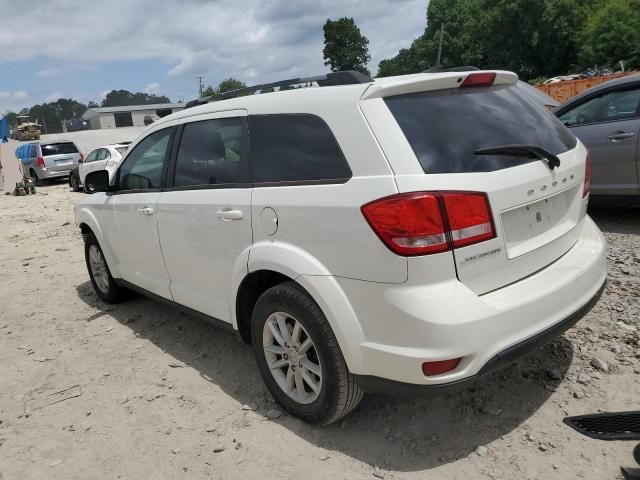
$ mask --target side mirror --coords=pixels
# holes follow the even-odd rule
[[[88,174],[85,179],[85,183],[86,189],[89,193],[104,192],[110,191],[109,179],[109,175],[108,171],[104,170],[99,170]]]

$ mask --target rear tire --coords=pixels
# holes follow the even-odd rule
[[[116,284],[111,274],[100,246],[96,238],[92,232],[85,236],[85,259],[91,282],[97,295],[104,301],[108,303],[116,303],[120,301],[124,298],[125,289]]]
[[[73,192],[80,192],[79,181],[75,174],[71,173],[69,177],[69,184]]]
[[[253,349],[262,378],[273,396],[287,412],[310,423],[330,424],[351,412],[359,403],[363,395],[349,371],[335,336],[323,312],[308,294],[294,282],[288,282],[271,287],[260,296],[253,311],[251,328]]]
[[[30,176],[32,179],[36,187],[37,186],[42,186],[42,180],[39,179],[36,173],[32,168],[30,171]]]

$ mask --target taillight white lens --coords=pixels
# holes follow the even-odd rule
[[[588,151],[586,158],[585,169],[584,187],[583,190],[583,198],[585,198],[590,192],[590,183],[591,179],[590,170],[590,155]]]
[[[487,240],[496,236],[488,201],[486,194],[477,192],[415,192],[391,196],[369,203],[362,207],[363,214],[374,231],[393,252],[407,256],[421,255],[437,253]]]
[[[484,241],[495,237],[495,228],[494,230],[488,199],[486,194],[477,192],[457,192],[453,193],[443,192],[442,194],[449,223],[454,248]]]

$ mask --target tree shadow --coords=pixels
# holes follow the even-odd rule
[[[326,427],[311,426],[288,415],[275,420],[301,438],[319,447],[337,451],[370,465],[397,471],[417,471],[428,469],[466,457],[480,445],[485,445],[517,428],[543,405],[561,381],[548,379],[547,372],[555,368],[563,379],[573,359],[572,344],[561,337],[516,364],[451,393],[435,393],[425,397],[410,399],[379,395],[367,395],[357,410],[340,422]],[[147,339],[177,360],[197,370],[203,379],[213,383],[242,404],[253,402],[258,398],[268,398],[268,394],[258,372],[251,347],[244,344],[235,332],[213,327],[193,315],[137,295],[119,305],[106,305],[95,294],[89,281],[76,287],[79,298],[87,304],[111,316],[131,329],[138,337]],[[268,401],[259,405],[258,412],[263,414],[273,405]],[[90,322],[98,313],[86,319]]]

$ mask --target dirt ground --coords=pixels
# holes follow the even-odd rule
[[[73,222],[73,205],[83,194],[70,192],[63,182],[40,187],[35,197],[0,196],[0,479],[363,479],[620,479],[619,464],[632,465],[631,442],[599,442],[579,435],[561,423],[565,415],[637,409],[640,397],[640,214],[630,209],[598,209],[591,212],[609,241],[609,284],[599,303],[575,328],[515,366],[484,379],[463,391],[417,399],[404,399],[375,395],[367,396],[356,411],[340,423],[324,428],[307,425],[285,414],[271,420],[265,414],[276,407],[259,376],[251,351],[235,334],[214,328],[182,312],[138,296],[116,306],[103,304],[93,292],[84,263],[82,238]]]

